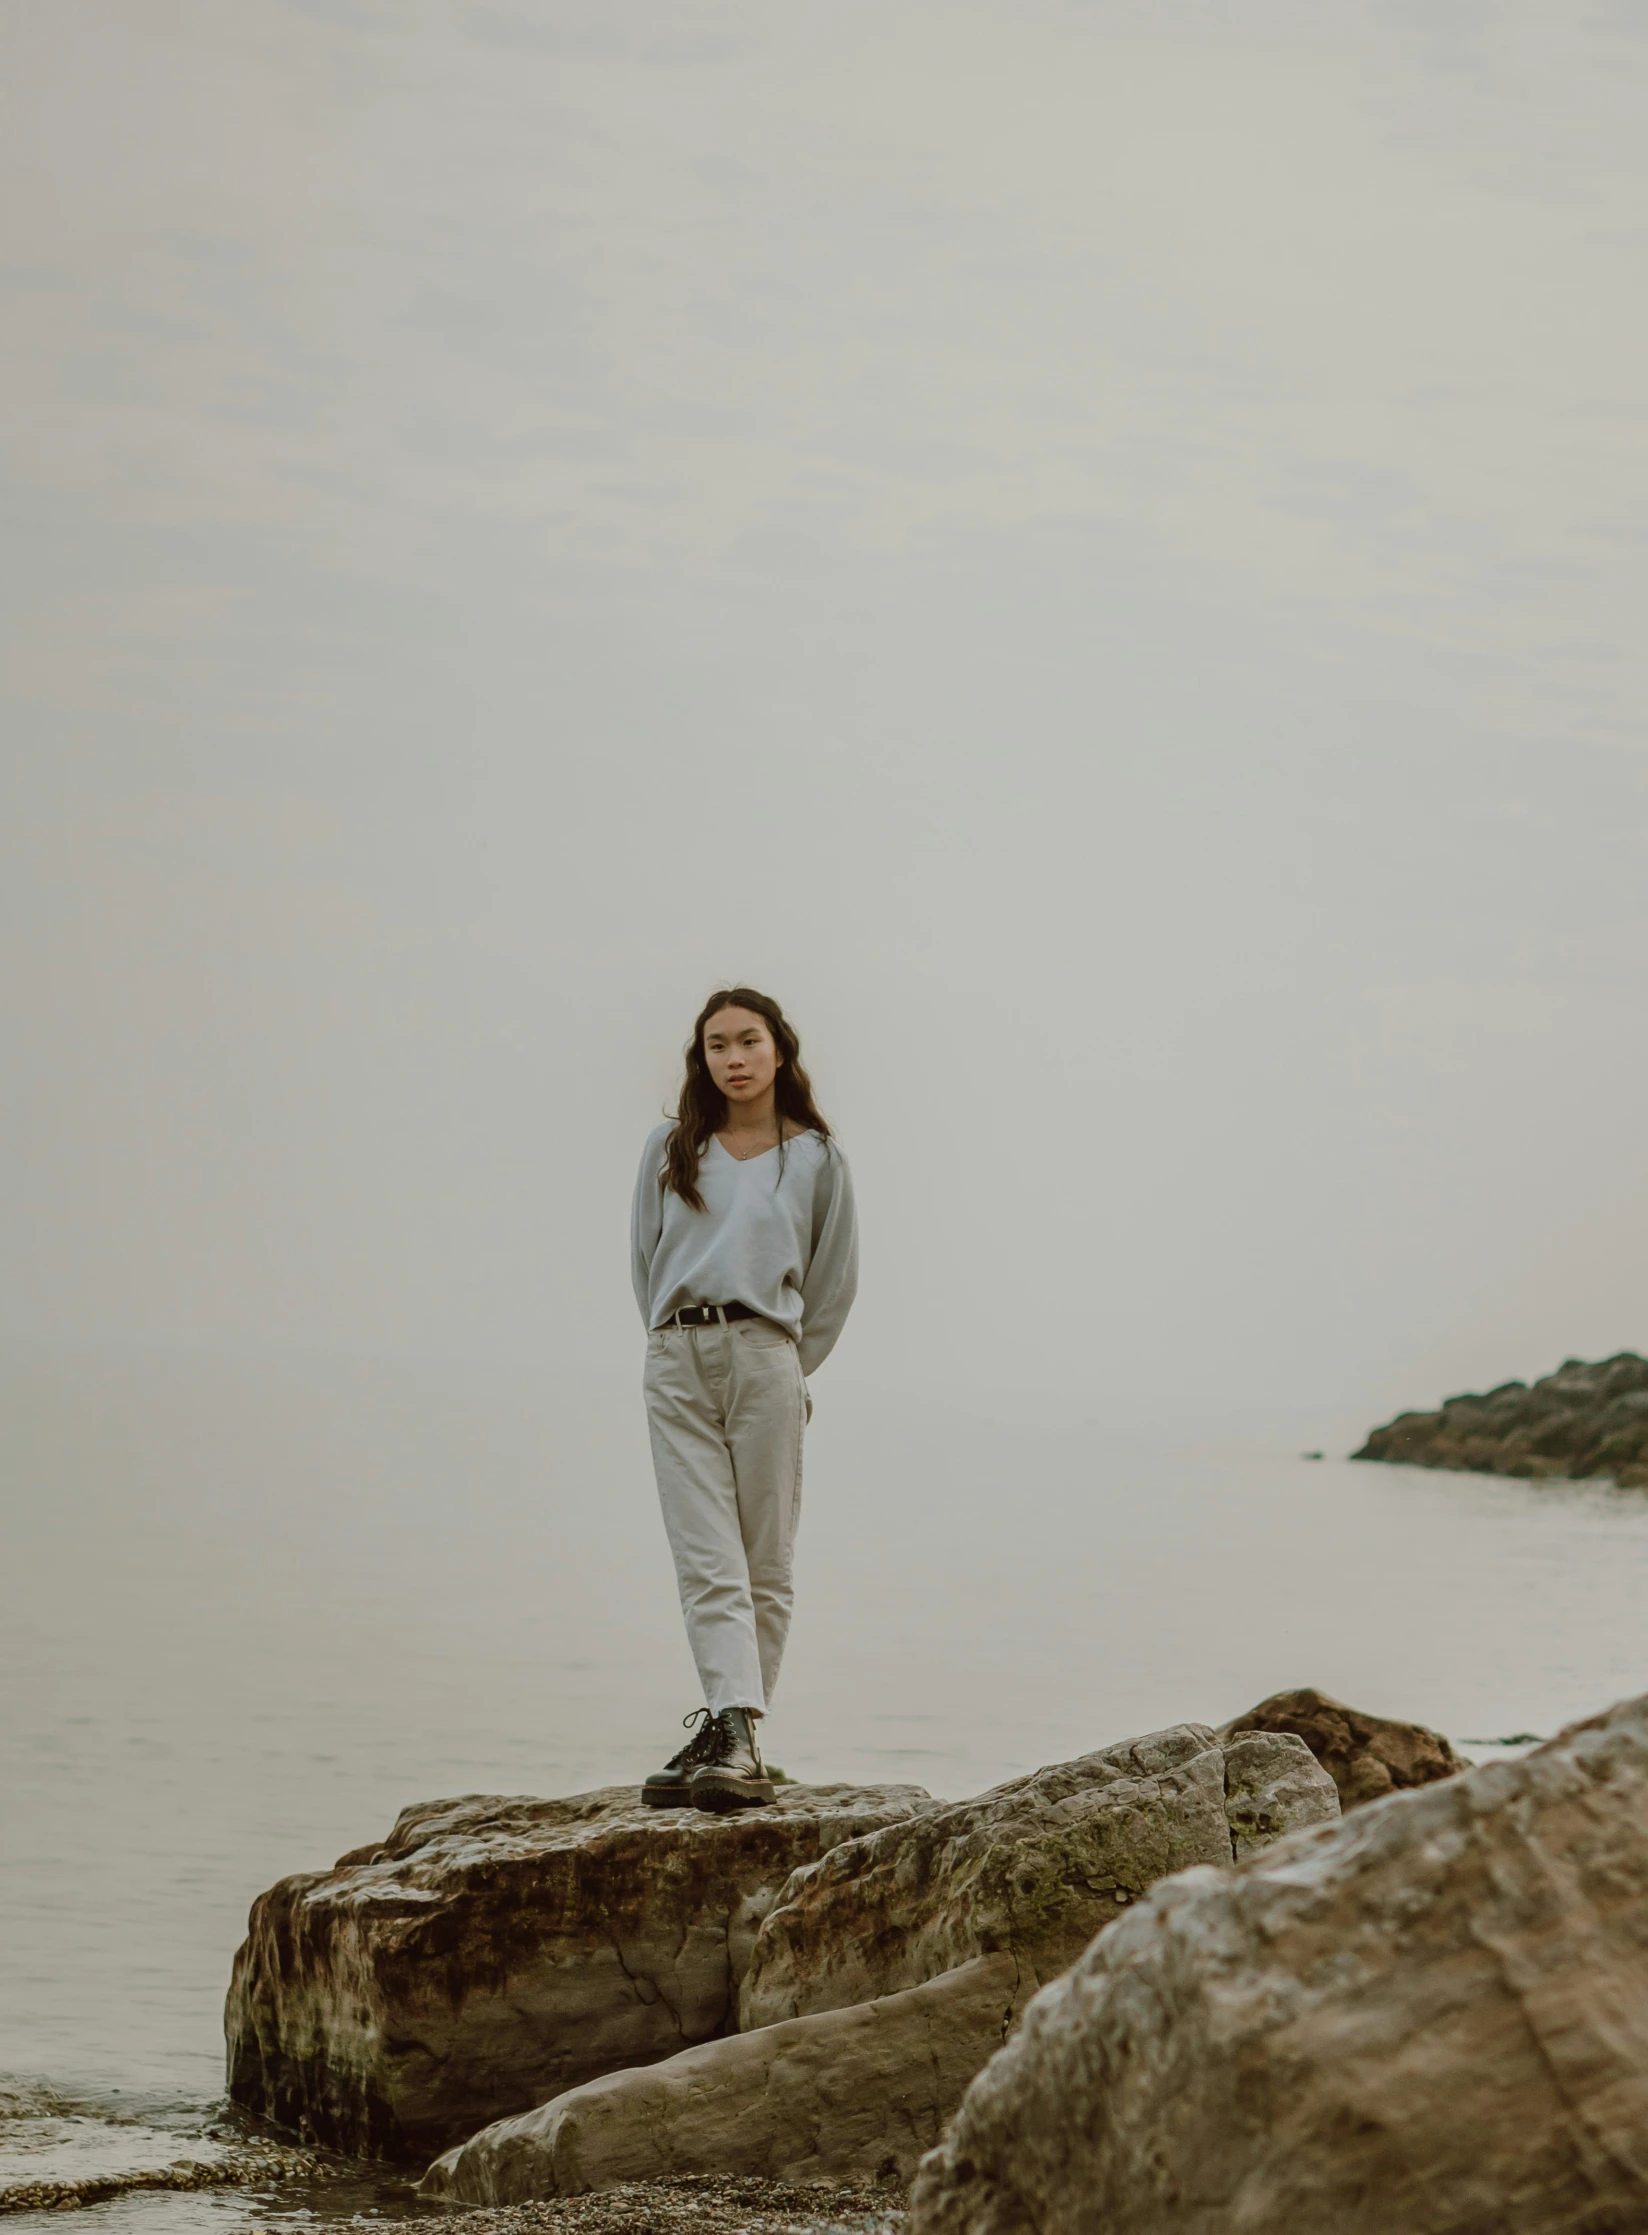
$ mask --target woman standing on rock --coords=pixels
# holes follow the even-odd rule
[[[685,1719],[695,1734],[642,1788],[649,1805],[726,1811],[773,1802],[755,1731],[775,1687],[793,1608],[792,1553],[800,1506],[803,1432],[812,1407],[804,1379],[833,1349],[856,1293],[857,1230],[848,1166],[815,1104],[795,1033],[772,998],[742,986],[713,995],[694,1025],[676,1119],[648,1136],[637,1181],[632,1217],[632,1277],[648,1335],[644,1389],[659,1495],[705,1705]]]

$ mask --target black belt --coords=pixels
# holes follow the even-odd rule
[[[672,1313],[665,1324],[685,1327],[709,1325],[745,1320],[762,1316],[743,1303],[735,1302],[724,1305],[711,1305],[683,1307]]]

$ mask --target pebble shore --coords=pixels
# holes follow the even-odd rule
[[[503,2207],[447,2208],[435,2216],[396,2223],[394,2235],[901,2235],[906,2222],[900,2193],[887,2188],[847,2184],[794,2185],[745,2176],[697,2176],[619,2186],[590,2194]]]

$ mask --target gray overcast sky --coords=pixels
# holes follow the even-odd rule
[[[623,1237],[634,1160],[707,986],[746,975],[788,1004],[859,1173],[866,1227],[864,1300],[832,1374],[1072,1391],[1105,1406],[1375,1412],[1647,1338],[1648,314],[1648,20],[1633,5],[1411,4],[633,0],[0,0],[5,1039],[4,1330],[16,1338],[505,1355],[628,1372],[635,1346]]]

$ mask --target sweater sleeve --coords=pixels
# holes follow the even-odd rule
[[[840,1150],[830,1143],[819,1169],[813,1201],[813,1251],[802,1285],[803,1321],[800,1342],[800,1363],[804,1374],[811,1374],[826,1359],[840,1335],[856,1293],[858,1270],[856,1211],[849,1168]]]
[[[663,1196],[661,1176],[661,1151],[663,1128],[648,1136],[639,1168],[632,1207],[631,1236],[632,1281],[644,1326],[650,1330],[650,1272],[663,1229]]]

